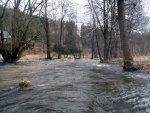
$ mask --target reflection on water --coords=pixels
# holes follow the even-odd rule
[[[0,113],[150,113],[150,79],[149,74],[123,72],[120,66],[116,64],[101,64],[97,61],[93,60],[81,59],[83,60],[60,60],[46,61],[24,62],[18,63],[15,65],[1,65],[0,68]],[[23,90],[16,87],[19,82],[26,78],[32,82],[32,86]]]

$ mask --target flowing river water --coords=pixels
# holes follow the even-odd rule
[[[150,73],[145,73],[133,72],[135,73],[128,72],[124,72],[118,63],[106,64],[102,64],[95,60],[86,59],[76,60],[71,59],[69,60],[58,60],[46,61],[48,60],[29,62],[21,62],[16,64],[12,64],[0,65],[0,113],[150,113]],[[17,84],[25,78],[32,82],[31,87],[21,90],[23,89],[16,88]]]

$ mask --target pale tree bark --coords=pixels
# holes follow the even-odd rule
[[[121,45],[123,54],[123,64],[124,62],[123,69],[125,70],[129,70],[133,69],[133,61],[134,63],[132,56],[132,54],[131,54],[129,45],[127,33],[127,29],[125,19],[125,9],[124,0],[118,0],[118,17],[120,32]]]

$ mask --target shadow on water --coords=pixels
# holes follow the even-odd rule
[[[118,64],[99,64],[99,62],[94,60],[83,59],[81,60],[68,60],[40,61],[21,63],[14,65],[8,65],[2,66],[1,64],[0,73],[0,113],[149,113],[150,111],[150,77],[147,75],[143,75],[139,73],[133,73],[123,72]],[[29,88],[21,90],[17,87],[18,82],[25,77],[32,82],[32,86]]]

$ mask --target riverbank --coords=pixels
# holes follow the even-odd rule
[[[150,72],[150,56],[135,56],[134,59],[135,65],[140,66],[142,67],[142,71],[145,72]],[[34,61],[44,59],[46,58],[46,54],[38,54],[40,55],[36,54],[32,54],[28,55],[24,55],[19,61],[23,62],[24,61]],[[122,60],[122,58],[118,58],[116,59],[112,59],[112,62],[121,62]],[[72,59],[73,59],[73,56],[70,56],[67,58]],[[89,54],[88,56],[84,57],[86,58],[90,58]],[[54,60],[56,58],[57,59],[56,55],[55,57],[54,55]],[[0,60],[2,60],[2,58],[0,55]],[[62,60],[64,59],[63,57]]]
[[[134,58],[133,56],[134,62],[134,64],[139,67],[143,67],[141,69],[142,72],[150,72],[150,56],[135,56]],[[121,62],[122,60],[122,58],[118,58],[116,59],[112,59],[112,62]]]

